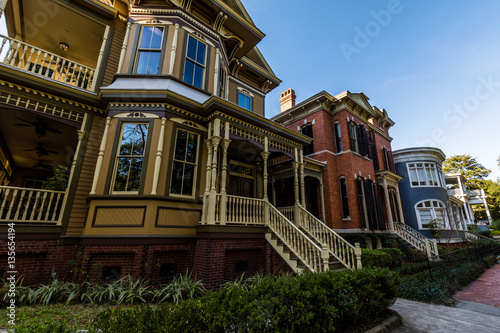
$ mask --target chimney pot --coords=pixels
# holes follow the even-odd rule
[[[282,93],[281,94],[280,100],[281,108],[281,112],[284,112],[289,109],[295,106],[295,102],[296,96],[294,90],[290,89],[288,89]]]

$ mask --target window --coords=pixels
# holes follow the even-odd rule
[[[350,218],[349,207],[347,190],[346,181],[345,177],[340,177],[339,180],[341,196],[342,206],[342,215],[344,219],[346,219]]]
[[[102,270],[101,279],[102,281],[110,283],[116,281],[120,278],[121,272],[121,267],[103,267]]]
[[[313,125],[311,124],[305,124],[301,129],[301,133],[313,139]],[[303,147],[303,151],[304,155],[308,155],[314,153],[314,140],[307,145]]]
[[[445,208],[444,204],[440,201],[436,200],[426,200],[428,201],[423,201],[417,204],[415,210],[416,208],[417,217],[419,224],[420,228],[429,228],[428,223],[434,220],[441,224],[441,228],[445,226]]]
[[[138,50],[136,68],[135,72],[138,74],[158,74],[160,71],[160,59],[164,28],[156,26],[143,26],[140,40]]]
[[[121,137],[121,141],[117,156],[114,183],[113,191],[130,191],[134,192],[139,190],[146,145],[147,135],[149,125],[144,123],[124,123],[122,127]]]
[[[223,67],[220,67],[219,72],[218,88],[217,95],[222,98],[225,98],[226,82],[226,73]]]
[[[353,121],[349,121],[349,126],[351,141],[351,150],[364,156],[368,154],[368,148],[366,136],[366,131],[363,125],[364,124],[356,125]]]
[[[436,167],[434,163],[408,163],[408,172],[411,184],[412,187],[419,186],[439,186]]]
[[[334,124],[334,131],[336,148],[336,152],[338,153],[342,152],[342,142],[341,137],[340,126],[338,122],[337,122],[335,123]]]
[[[187,49],[183,80],[188,83],[202,89],[203,85],[205,70],[206,55],[207,45],[192,36],[188,35]]]
[[[383,148],[384,165],[385,169],[390,171],[395,172],[395,167],[393,159],[392,152],[388,150],[385,148]]]
[[[173,263],[175,264],[163,264],[160,266],[159,277],[168,278],[174,278],[177,273],[177,264]]]
[[[176,134],[172,171],[170,190],[170,194],[186,196],[192,197],[194,194],[194,189],[197,166],[198,155],[199,135],[182,129],[177,129]]]
[[[253,99],[250,93],[242,90],[239,90],[238,93],[238,105],[246,109],[251,111],[252,109]]]

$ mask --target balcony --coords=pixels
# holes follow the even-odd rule
[[[65,191],[57,191],[16,187],[4,186],[0,186],[0,222],[20,222],[46,224],[60,224],[61,213],[63,200],[65,195]]]
[[[6,66],[40,77],[61,83],[65,85],[76,87],[84,90],[91,91],[95,91],[95,84],[96,70],[92,68],[55,54],[44,50],[7,36],[0,35],[0,51],[1,63]]]

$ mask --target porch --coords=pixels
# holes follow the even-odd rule
[[[96,92],[98,79],[104,66],[103,56],[110,34],[110,26],[104,24],[83,15],[69,6],[49,1],[41,1],[15,0],[9,1],[3,0],[0,4],[0,17],[4,13],[7,22],[8,36],[0,35],[0,70],[35,84],[73,88],[73,92]],[[15,11],[22,15],[14,15]]]

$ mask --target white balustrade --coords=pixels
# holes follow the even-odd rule
[[[277,208],[280,213],[284,215],[287,219],[295,223],[294,212],[295,207],[293,206],[289,206],[287,207],[281,207]]]
[[[50,223],[59,222],[60,214],[62,210],[62,204],[65,192],[61,191],[44,190],[27,188],[4,186],[0,186],[0,221],[24,222],[37,223]]]
[[[325,224],[301,206],[300,205],[300,210],[302,217],[302,226],[307,233],[321,244],[326,244],[330,253],[347,268],[351,269],[360,268],[362,267],[361,258],[361,250],[357,251],[355,247],[353,246]]]
[[[470,241],[480,240],[485,241],[499,241],[479,234],[468,231],[464,231],[465,238]]]
[[[221,220],[221,214],[226,214],[226,223],[229,224],[256,225],[265,225],[264,212],[264,200],[260,199],[227,195],[227,205],[226,212],[220,212],[219,205],[221,195],[217,193],[216,220],[218,224]]]
[[[394,232],[400,237],[409,243],[416,248],[422,251],[427,252],[426,244],[429,240],[421,234],[412,228],[405,224],[397,222],[393,222],[394,226]],[[435,249],[430,249],[430,255],[435,256],[439,255]]]
[[[95,69],[89,67],[60,56],[7,36],[0,35],[0,54],[3,58],[1,63],[38,76],[57,81],[61,83],[91,91],[92,84],[95,79]]]
[[[272,205],[266,201],[265,203],[269,208],[269,219],[267,223],[268,226],[273,232],[301,261],[310,271],[317,272],[325,270],[325,260],[322,250],[322,248],[317,245],[294,224],[289,220]]]

